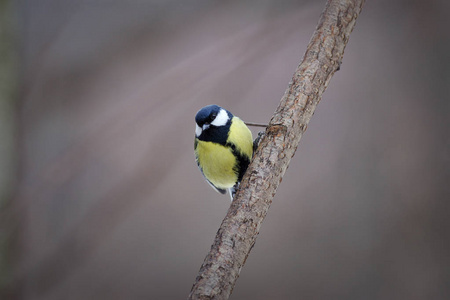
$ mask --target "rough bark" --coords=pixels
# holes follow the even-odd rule
[[[358,16],[365,0],[329,0],[321,16],[317,27],[308,46],[302,62],[298,67],[278,107],[269,123],[264,136],[244,177],[230,208],[218,231],[210,251],[206,257],[192,288],[189,299],[228,299],[233,289],[240,272],[254,244],[261,225],[272,202],[273,197],[303,134],[333,74],[339,69],[345,48]]]

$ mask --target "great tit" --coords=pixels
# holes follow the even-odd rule
[[[216,105],[209,105],[200,109],[195,116],[195,120],[196,124],[194,149],[197,165],[208,183],[219,193],[225,194],[228,189],[232,201],[237,188],[250,162],[253,152],[253,144],[252,133],[243,121],[226,110]]]

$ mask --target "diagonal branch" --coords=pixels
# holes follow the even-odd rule
[[[282,99],[267,128],[266,132],[242,181],[240,187],[230,208],[218,231],[210,251],[206,257],[192,288],[189,299],[228,299],[231,293],[241,270],[254,244],[261,225],[267,213],[278,186],[281,181],[291,159],[294,155],[300,140],[333,74],[339,69],[343,56],[344,50],[365,0],[328,0],[325,9],[320,18],[319,23],[308,46],[302,62],[298,67]]]

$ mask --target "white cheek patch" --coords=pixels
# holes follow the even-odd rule
[[[213,125],[217,127],[225,125],[228,122],[229,118],[227,112],[223,109],[221,109],[216,117],[211,123],[211,125]]]
[[[197,138],[198,137],[201,135],[202,131],[203,131],[201,127],[199,127],[196,123],[195,133]]]

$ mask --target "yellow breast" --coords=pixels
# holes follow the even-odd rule
[[[231,187],[236,183],[238,176],[233,168],[236,164],[236,159],[229,148],[216,143],[198,140],[195,152],[199,165],[201,168],[205,177],[215,186],[222,189],[226,189]]]

